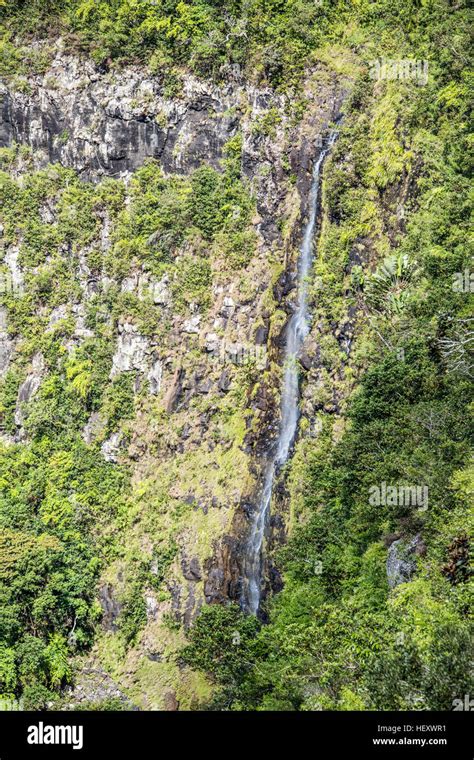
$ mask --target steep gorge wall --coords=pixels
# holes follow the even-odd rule
[[[54,161],[75,169],[84,180],[99,183],[103,177],[113,177],[129,186],[131,176],[149,157],[157,161],[166,175],[187,175],[204,162],[220,170],[228,141],[242,134],[241,171],[256,203],[251,224],[255,250],[245,266],[233,270],[219,251],[204,242],[185,244],[160,279],[132,259],[127,271],[113,276],[92,271],[88,263],[89,248],[75,250],[75,275],[82,291],[79,298],[42,306],[41,318],[47,331],[73,316],[73,334],[64,336],[64,350],[71,352],[95,337],[85,318],[91,303],[118,291],[120,299],[106,333],[114,346],[109,382],[125,374],[132,374],[135,391],[135,418],[105,434],[107,422],[102,413],[92,413],[82,432],[83,439],[112,465],[123,466],[131,473],[131,516],[121,538],[125,548],[104,572],[100,588],[103,633],[93,654],[99,666],[110,670],[117,683],[144,708],[162,707],[167,700],[188,699],[199,686],[177,670],[172,655],[182,641],[182,633],[170,630],[166,620],[189,626],[203,602],[219,602],[239,596],[239,555],[247,525],[246,515],[260,485],[259,455],[277,429],[282,337],[293,294],[295,261],[313,162],[329,123],[338,115],[345,87],[323,68],[308,76],[300,110],[282,96],[234,81],[222,87],[185,77],[178,97],[166,96],[159,78],[146,77],[137,69],[102,74],[87,62],[58,53],[48,73],[21,83],[6,80],[2,86],[0,145],[6,147],[18,143],[31,147],[33,164],[41,168]],[[178,548],[165,569],[161,593],[146,586],[147,623],[134,647],[117,655],[117,629],[123,595],[132,579],[130,557],[146,557],[154,574],[156,543],[162,548],[172,543]],[[8,446],[29,440],[22,425],[50,369],[39,352],[27,358],[21,352],[21,335],[10,333],[8,309],[4,313],[4,372],[17,364],[24,377],[18,391],[15,434],[3,435]],[[184,263],[196,258],[209,258],[213,276],[206,308],[189,300],[177,304],[175,282]],[[22,267],[22,231],[4,247],[4,264],[28,286],[28,267]],[[105,256],[113,254],[114,232],[105,215],[95,244]],[[148,307],[158,328],[144,335],[130,303]],[[239,357],[251,353],[258,359],[252,374],[239,365]],[[59,220],[53,203],[44,209],[43,222],[55,226]]]

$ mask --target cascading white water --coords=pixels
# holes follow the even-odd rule
[[[318,208],[318,201],[321,167],[337,136],[337,132],[333,132],[329,138],[327,144],[321,152],[314,166],[309,207],[310,211],[299,256],[297,277],[298,281],[298,306],[291,317],[287,328],[285,352],[285,365],[281,399],[281,418],[278,437],[275,445],[270,453],[264,477],[261,499],[253,514],[244,559],[242,606],[246,611],[256,614],[260,605],[263,561],[262,552],[265,533],[268,524],[273,485],[277,471],[287,460],[296,435],[299,416],[299,377],[297,356],[309,331],[308,308],[308,278],[313,260],[314,234]]]

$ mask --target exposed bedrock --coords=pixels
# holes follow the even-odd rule
[[[147,76],[143,69],[129,68],[121,72],[100,73],[92,63],[59,51],[45,75],[29,77],[21,88],[7,78],[0,79],[0,148],[19,142],[32,148],[37,165],[57,162],[74,168],[85,178],[94,180],[104,176],[125,176],[143,164],[146,158],[156,158],[166,173],[188,173],[205,161],[217,168],[226,143],[241,129],[243,137],[242,170],[255,186],[262,232],[268,241],[278,237],[277,212],[283,196],[282,183],[285,177],[281,164],[282,150],[297,180],[297,186],[302,198],[306,197],[309,186],[312,161],[318,149],[320,132],[338,112],[344,91],[334,76],[326,73],[321,84],[310,89],[311,107],[303,122],[295,126],[291,119],[291,104],[283,95],[235,81],[218,86],[190,75],[183,78],[182,89],[176,97],[166,97],[160,76]],[[276,133],[270,141],[261,121],[270,112],[278,115]]]

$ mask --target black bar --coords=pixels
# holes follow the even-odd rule
[[[292,713],[138,712],[4,712],[0,713],[0,760],[18,760],[23,757],[98,758],[130,757],[134,760],[163,757],[172,753],[191,752],[193,757],[200,753],[207,757],[239,754],[244,758],[257,752],[265,753],[267,759],[272,752],[282,753],[293,747],[292,756],[308,755],[311,759],[349,757],[451,758],[472,760],[472,715],[469,711],[449,712],[296,712]],[[33,740],[54,738],[59,741],[69,740],[77,745],[77,750],[70,744],[28,744],[28,737]],[[66,727],[56,734],[55,726]]]

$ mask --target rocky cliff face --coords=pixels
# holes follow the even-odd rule
[[[345,87],[322,68],[307,78],[303,108],[268,90],[256,90],[236,80],[220,87],[188,77],[173,97],[164,91],[159,77],[146,77],[138,68],[115,73],[100,73],[90,63],[58,53],[48,73],[21,82],[4,81],[1,90],[0,146],[8,147],[17,142],[34,150],[30,161],[39,168],[55,162],[74,169],[86,183],[111,176],[121,182],[127,195],[134,172],[149,158],[157,160],[165,176],[187,175],[204,163],[221,171],[227,143],[239,133],[242,138],[240,169],[255,204],[250,231],[254,249],[242,267],[230,268],[221,252],[204,241],[183,244],[159,273],[133,259],[116,272],[91,265],[92,251],[113,259],[117,237],[108,214],[100,214],[94,240],[74,251],[75,295],[40,308],[45,330],[57,330],[67,322],[72,328],[64,331],[63,349],[71,356],[98,336],[88,317],[92,304],[104,303],[107,339],[112,347],[107,381],[111,386],[125,376],[131,379],[134,401],[134,418],[111,426],[106,409],[92,412],[82,431],[82,439],[112,465],[125,467],[131,476],[130,513],[121,529],[122,551],[104,573],[100,592],[104,611],[103,632],[94,653],[129,696],[146,709],[164,707],[164,693],[178,702],[202,687],[192,674],[179,672],[171,657],[184,636],[175,626],[189,627],[202,604],[238,598],[241,543],[260,480],[259,455],[277,430],[282,337],[291,301],[295,260],[313,162],[329,122],[338,115]],[[3,436],[9,442],[28,441],[28,416],[51,369],[41,351],[25,357],[21,334],[11,328],[7,308],[0,326],[0,371],[17,367],[20,376],[13,428]],[[150,573],[161,580],[160,592],[150,583],[144,589],[147,622],[136,644],[117,657],[116,623],[131,579],[131,557],[145,559]],[[180,299],[178,282],[184,267],[210,260],[211,275],[207,300]],[[13,280],[27,283],[38,273],[22,253],[25,245],[22,230],[5,241],[3,262]],[[61,215],[53,202],[42,209],[42,223],[55,228]],[[153,328],[146,330],[136,315],[145,307]],[[66,258],[72,252],[62,245],[48,256]],[[12,170],[21,183],[21,162]]]
[[[140,67],[117,73],[101,73],[90,61],[66,56],[59,51],[45,75],[0,84],[0,147],[17,143],[29,146],[34,152],[35,163],[39,166],[57,162],[74,168],[83,178],[96,180],[102,176],[127,177],[148,158],[156,158],[166,173],[188,173],[203,163],[218,167],[224,145],[241,129],[244,136],[242,166],[245,173],[255,183],[263,231],[269,241],[277,237],[278,206],[283,196],[281,184],[286,179],[280,162],[285,158],[298,181],[303,207],[312,163],[319,147],[319,142],[329,121],[338,115],[344,89],[333,75],[317,71],[309,80],[304,95],[310,108],[296,126],[292,105],[287,98],[268,89],[257,89],[238,80],[219,86],[188,76],[179,85],[179,93],[170,98],[158,77],[147,77]],[[278,123],[277,140],[269,139],[269,131],[273,135],[272,120]]]
[[[105,175],[122,175],[139,167],[148,156],[158,159],[167,172],[186,171],[203,161],[215,163],[224,144],[234,132],[238,122],[234,105],[239,102],[239,87],[231,87],[221,90],[189,78],[179,99],[166,98],[157,79],[146,78],[140,70],[128,71],[125,77],[98,72],[91,63],[58,55],[47,75],[30,82],[26,92],[12,91],[8,86],[3,89],[1,140],[4,145],[14,141],[31,145],[38,161],[57,162],[74,167],[87,178]],[[265,103],[265,94],[255,94],[256,100]]]

